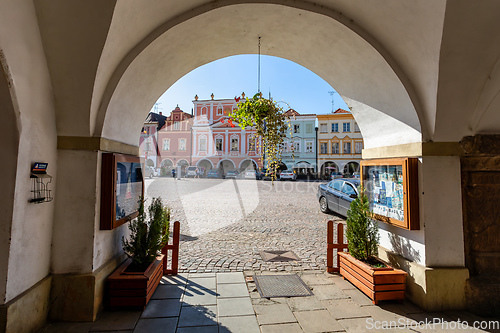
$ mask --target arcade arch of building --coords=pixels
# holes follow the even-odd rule
[[[10,0],[0,3],[0,59],[3,74],[0,79],[0,106],[3,110],[0,135],[5,159],[3,171],[6,180],[0,206],[4,216],[0,223],[0,283],[1,325],[17,331],[34,330],[48,320],[94,320],[101,308],[103,278],[116,267],[123,256],[119,241],[126,232],[125,226],[111,231],[99,231],[99,194],[101,153],[106,150],[137,155],[138,136],[144,117],[164,90],[191,70],[203,64],[229,55],[255,53],[257,36],[262,36],[262,53],[292,60],[315,72],[337,89],[351,108],[365,140],[364,158],[419,157],[420,230],[412,232],[381,224],[381,254],[410,272],[408,297],[428,311],[471,307],[484,314],[500,306],[492,306],[488,293],[498,289],[497,272],[484,261],[500,263],[500,246],[491,240],[500,236],[477,234],[476,230],[498,230],[493,214],[499,198],[500,68],[500,40],[499,1],[485,0],[481,6],[469,1],[428,0],[395,5],[393,1],[331,0],[285,2],[281,0],[111,1],[99,2],[52,0]],[[55,201],[39,205],[29,204],[29,168],[33,161],[48,161]],[[16,306],[38,314],[25,319],[14,316]],[[85,296],[76,301],[69,296],[76,292]],[[477,195],[483,189],[492,194],[487,198]]]

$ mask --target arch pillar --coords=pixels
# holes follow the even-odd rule
[[[127,226],[124,225],[112,230],[100,230],[100,206],[101,160],[103,152],[119,152],[138,156],[138,148],[107,139],[86,137],[58,137],[58,185],[56,189],[58,196],[55,208],[52,247],[52,263],[51,267],[52,279],[50,318],[57,321],[94,321],[102,309],[103,303],[105,279],[118,265],[124,258],[121,249],[121,237],[127,234]]]
[[[461,185],[461,169],[460,158],[463,154],[458,143],[416,143],[407,145],[394,146],[363,150],[363,159],[402,157],[419,157],[418,170],[420,230],[406,230],[383,223],[379,223],[380,237],[379,256],[394,265],[408,272],[407,285],[407,297],[427,311],[439,311],[447,309],[464,309],[466,305],[466,286],[469,275],[469,271],[465,264]]]

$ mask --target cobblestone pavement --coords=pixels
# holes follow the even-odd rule
[[[262,271],[291,271],[326,270],[326,224],[328,220],[342,220],[338,216],[321,213],[316,197],[318,182],[273,182],[248,180],[190,179],[155,178],[146,182],[146,198],[161,196],[163,200],[172,210],[172,221],[179,220],[181,224],[181,241],[179,259],[180,272],[222,272],[251,270]],[[263,250],[282,251],[292,251],[301,259],[297,261],[265,262],[261,256]]]

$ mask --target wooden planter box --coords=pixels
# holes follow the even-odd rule
[[[403,300],[405,292],[406,280],[407,273],[401,270],[390,267],[378,268],[374,268],[356,259],[349,254],[344,252],[338,252],[339,260],[340,272],[343,278],[348,280],[365,294],[372,299],[374,305],[383,300]]]
[[[131,259],[128,259],[110,275],[107,279],[109,307],[145,307],[160,282],[163,275],[163,255],[160,255],[147,269],[144,273],[129,272],[125,272],[126,268],[132,263]]]

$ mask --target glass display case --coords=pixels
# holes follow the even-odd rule
[[[111,230],[125,223],[138,216],[139,202],[144,193],[144,187],[142,165],[139,157],[114,153],[102,153],[102,160],[101,191],[101,220],[100,222],[101,230]]]

